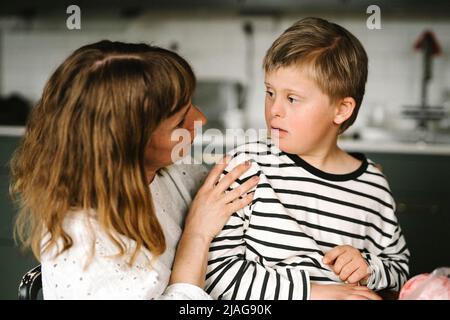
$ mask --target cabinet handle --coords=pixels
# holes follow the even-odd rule
[[[413,213],[418,214],[416,213],[423,214],[430,214],[434,215],[439,213],[441,210],[441,208],[439,204],[408,204],[404,202],[401,202],[397,203],[397,213],[400,214]]]
[[[407,208],[407,205],[405,203],[401,202],[399,204],[398,202],[397,208],[397,212],[400,213],[405,213]]]

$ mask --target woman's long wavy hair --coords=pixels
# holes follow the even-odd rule
[[[73,245],[72,239],[63,227],[63,222],[68,213],[74,210],[81,210],[86,213],[94,211],[98,222],[119,249],[119,255],[124,255],[129,249],[118,235],[126,236],[137,243],[128,263],[133,264],[140,249],[145,246],[155,257],[164,253],[166,247],[164,235],[155,213],[144,166],[144,154],[151,135],[160,122],[179,111],[189,103],[195,87],[195,77],[189,64],[176,53],[154,46],[106,41],[101,41],[80,48],[70,55],[53,74],[44,88],[42,97],[31,113],[23,140],[14,155],[11,164],[11,193],[19,204],[20,208],[15,228],[15,234],[25,248],[30,247],[38,260],[43,251],[57,245],[59,255]],[[43,244],[44,235],[50,239]],[[62,248],[58,245],[61,238]]]

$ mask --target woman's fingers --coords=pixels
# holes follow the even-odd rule
[[[354,290],[365,291],[372,291],[365,286],[356,285],[352,287]]]
[[[243,208],[251,203],[253,199],[254,193],[254,192],[248,194],[241,199],[239,199],[239,198],[232,202],[227,205],[228,212],[226,212],[230,215],[235,212]]]
[[[211,189],[213,188],[219,179],[220,176],[228,164],[232,156],[226,155],[213,167],[209,173],[203,185]]]
[[[356,293],[354,294],[359,295],[371,300],[382,300],[382,298],[374,292],[368,289],[366,290],[359,290],[354,292]]]
[[[370,300],[369,298],[363,295],[353,294],[352,295],[348,295],[346,298],[346,300]]]
[[[259,178],[258,176],[253,176],[253,177],[247,180],[246,182],[232,190],[232,191],[226,193],[225,192],[222,200],[226,203],[228,203],[232,202],[245,194],[251,189],[258,184]]]
[[[214,188],[215,192],[220,195],[221,194],[225,192],[231,185],[251,167],[251,162],[249,161],[245,161],[237,166],[230,172],[225,175]]]
[[[382,298],[374,292],[366,287],[364,286],[352,286],[346,285],[350,290],[346,296],[345,299],[356,300],[382,300]]]

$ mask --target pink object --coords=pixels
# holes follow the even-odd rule
[[[402,288],[399,295],[399,300],[450,300],[450,268],[440,268],[435,270],[430,274],[422,274],[415,276],[406,282],[406,283]]]

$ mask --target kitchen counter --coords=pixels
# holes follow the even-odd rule
[[[25,127],[21,126],[1,126],[0,124],[0,136],[7,136],[16,137],[20,137],[24,134],[25,130]]]
[[[345,150],[351,152],[376,153],[403,154],[443,155],[450,155],[450,141],[446,143],[407,142],[403,142],[386,139],[361,139],[357,140],[351,139],[338,139],[338,145]],[[203,150],[207,145],[211,151],[215,146],[217,151],[223,148],[227,151],[231,150],[235,146],[245,142],[245,138],[240,136],[233,140],[233,137],[216,138],[206,133],[201,137],[198,135],[194,141],[194,147],[198,148],[202,146]],[[233,141],[235,141],[235,145],[233,146]]]
[[[409,154],[418,154],[441,155],[450,155],[450,140],[448,144],[434,144],[421,142],[413,143],[389,141],[352,140],[342,140],[337,143],[344,150],[352,152],[352,151],[376,153],[386,153]]]
[[[441,143],[439,144],[420,142],[415,143],[377,140],[362,140],[342,139],[338,141],[338,145],[344,150],[352,152],[386,153],[409,154],[418,154],[441,155],[450,155],[450,140],[448,144]],[[20,137],[24,134],[25,128],[20,126],[0,126],[0,136]],[[202,140],[198,136],[194,141],[194,147],[203,144],[203,147],[207,145],[215,139],[208,135],[204,135]],[[231,150],[232,145],[226,145],[226,150]],[[226,141],[233,141],[233,139],[223,139]],[[217,143],[218,148],[224,145]]]

